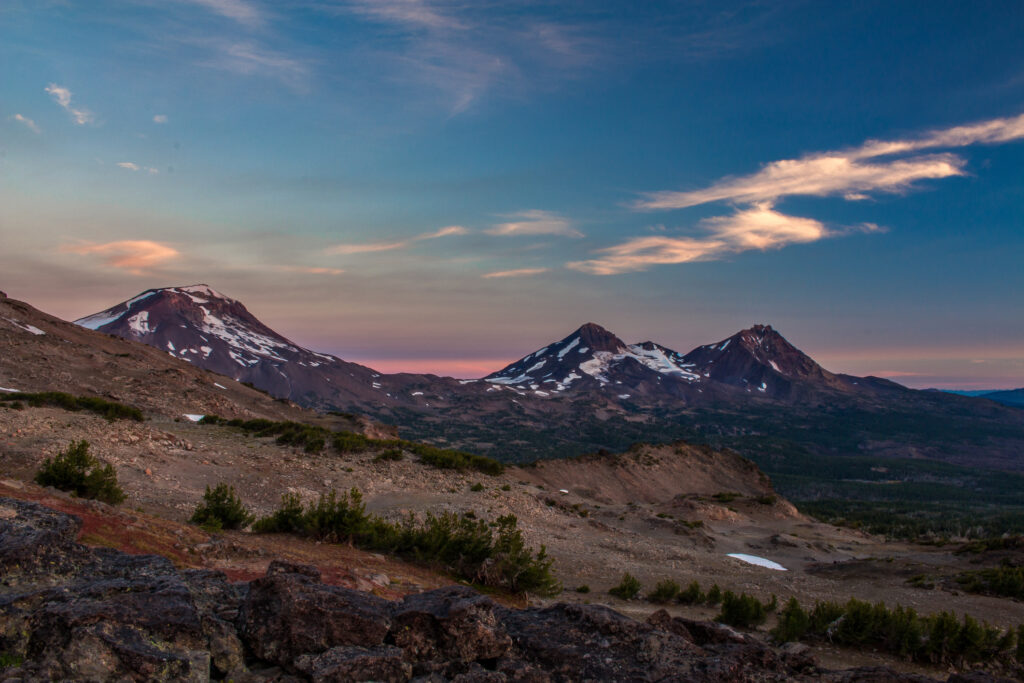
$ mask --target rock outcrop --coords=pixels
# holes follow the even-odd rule
[[[247,583],[232,583],[220,572],[205,570],[178,571],[165,557],[86,548],[74,542],[81,523],[75,517],[35,504],[0,497],[0,655],[0,681],[82,680],[87,681],[371,681],[477,682],[520,681],[536,683],[571,681],[829,681],[849,683],[868,681],[912,682],[930,680],[885,669],[822,670],[800,649],[775,649],[758,639],[716,624],[684,620],[659,610],[644,624],[601,606],[566,604],[522,610],[503,607],[468,587],[455,586],[413,595],[393,603],[366,593],[321,583],[318,569],[276,560],[263,578]]]

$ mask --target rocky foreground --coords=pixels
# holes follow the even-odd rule
[[[505,607],[467,587],[456,586],[408,596],[394,603],[364,592],[323,584],[315,567],[273,561],[263,579],[232,584],[220,571],[176,569],[167,558],[91,548],[76,543],[79,519],[34,503],[0,497],[0,681],[78,680],[83,681],[203,681],[223,678],[235,681],[681,681],[925,681],[929,679],[876,668],[826,672],[800,651],[781,650],[717,624],[673,618],[662,610],[642,624],[601,606],[558,604],[550,607],[518,610]],[[991,681],[983,675],[952,675],[948,681]]]

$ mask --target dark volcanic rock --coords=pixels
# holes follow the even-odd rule
[[[391,683],[396,683],[410,680],[412,676],[412,665],[403,659],[403,650],[397,647],[384,645],[371,648],[348,646],[334,647],[315,657],[304,655],[296,662],[296,668],[308,675],[316,683],[344,683],[350,681],[377,681]]]
[[[407,681],[477,683],[503,682],[643,681],[744,682],[922,683],[930,679],[872,667],[838,671],[821,670],[800,648],[776,649],[756,638],[719,625],[671,617],[662,609],[643,624],[601,606],[559,604],[543,609],[510,610],[465,587],[451,587],[411,596],[394,604],[371,595],[322,584],[316,568],[275,561],[265,577],[247,584],[229,582],[223,573],[204,570],[177,571],[166,559],[155,556],[132,556],[108,549],[91,550],[73,542],[79,524],[72,517],[35,504],[0,499],[0,562],[6,571],[0,587],[0,653],[22,665],[2,670],[3,681],[85,680],[90,681],[208,681],[211,677],[250,682]],[[949,681],[978,682],[996,680],[984,674],[955,674]]]
[[[4,539],[0,547],[0,582],[5,586],[13,586],[23,582],[33,583],[48,579],[55,580],[74,571],[75,566],[89,556],[87,551],[76,548],[75,541],[82,524],[77,518],[67,515],[56,515],[48,508],[12,499],[4,499],[0,505],[0,538]]]
[[[390,628],[390,603],[373,595],[341,587],[325,585],[319,582],[319,572],[313,568],[279,562],[273,562],[265,577],[252,582],[240,616],[242,639],[257,658],[287,666],[301,655],[322,653],[333,647],[345,645],[371,647],[382,644]]]
[[[452,659],[464,661],[500,658],[508,649],[512,641],[495,615],[495,602],[467,587],[453,586],[424,593],[407,596],[395,609],[392,632],[395,644],[404,649],[413,659]]]

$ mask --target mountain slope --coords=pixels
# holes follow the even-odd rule
[[[1024,471],[1024,412],[995,403],[942,393],[916,391],[880,378],[843,376],[824,369],[768,325],[756,325],[720,341],[683,354],[651,341],[632,345],[592,322],[480,380],[459,380],[431,375],[388,374],[303,348],[260,323],[243,305],[203,285],[147,291],[106,311],[80,320],[79,324],[160,347],[165,352],[318,410],[359,412],[400,427],[403,435],[515,461],[574,455],[603,448],[622,450],[637,441],[695,440],[733,447],[775,473],[820,468],[815,458],[842,456],[934,459],[966,465]]]

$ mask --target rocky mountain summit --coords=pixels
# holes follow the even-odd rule
[[[754,325],[720,341],[698,347],[685,354],[654,342],[629,343],[592,322],[483,378],[466,380],[418,374],[388,374],[303,348],[261,323],[240,303],[204,285],[149,290],[110,309],[76,321],[80,325],[153,346],[192,365],[220,373],[321,412],[342,411],[361,413],[399,427],[404,436],[457,447],[516,462],[578,454],[601,449],[622,450],[637,441],[695,439],[733,447],[752,458],[778,447],[815,456],[861,456],[935,459],[973,468],[978,466],[1023,471],[1024,411],[989,401],[938,392],[916,391],[878,377],[857,377],[829,372],[769,325]]]
[[[672,617],[661,610],[642,623],[600,606],[563,604],[524,609],[507,608],[465,586],[454,586],[389,601],[370,594],[323,583],[317,568],[280,561],[272,562],[263,578],[234,584],[220,571],[176,569],[168,559],[153,555],[128,555],[112,549],[91,549],[76,543],[80,520],[34,503],[0,498],[0,649],[4,654],[4,681],[69,680],[206,681],[212,678],[239,681],[579,681],[866,681],[919,682],[933,680],[874,667],[839,671],[824,670],[799,650],[777,650],[752,637],[717,624]],[[984,675],[953,675],[948,681],[992,681]]]

